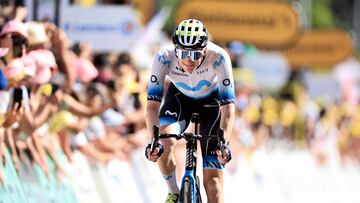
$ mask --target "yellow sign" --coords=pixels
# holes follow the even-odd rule
[[[282,52],[287,59],[290,66],[295,67],[299,67],[305,65],[321,66],[322,65],[332,65],[342,61],[348,57],[352,54],[352,41],[347,33],[339,30],[334,30],[330,31],[310,31],[304,32],[297,43],[291,48]]]
[[[299,33],[299,21],[298,16],[294,10],[286,3],[261,1],[263,2],[251,1],[186,1],[178,8],[176,18],[177,23],[178,23],[185,19],[194,18],[202,21],[208,29],[212,37],[216,40],[226,41],[239,40],[248,43],[252,43],[258,46],[275,47],[288,45],[290,43],[296,40]]]
[[[130,1],[132,2],[134,6],[139,12],[138,11],[139,18],[142,24],[142,25],[146,25],[149,21],[151,18],[151,17],[153,14],[155,6],[155,4],[154,0],[134,0]]]

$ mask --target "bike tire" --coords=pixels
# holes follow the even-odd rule
[[[187,176],[184,180],[183,185],[180,192],[180,202],[183,203],[192,203],[194,202],[193,197],[193,186],[191,181]]]

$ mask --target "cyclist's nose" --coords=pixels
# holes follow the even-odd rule
[[[193,61],[190,55],[186,56],[185,60],[189,61]]]

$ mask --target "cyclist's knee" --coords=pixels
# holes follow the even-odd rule
[[[222,179],[219,177],[211,177],[204,181],[204,185],[207,192],[207,193],[214,194],[218,194],[222,193],[223,183]]]

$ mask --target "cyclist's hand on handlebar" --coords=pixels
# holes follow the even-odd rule
[[[222,165],[224,165],[229,162],[232,158],[231,150],[229,145],[227,144],[223,144],[221,145],[219,144],[216,149],[217,158]]]
[[[164,148],[162,144],[158,142],[157,142],[155,146],[154,152],[152,153],[150,152],[151,144],[148,144],[145,150],[145,154],[146,158],[150,161],[156,162],[161,155],[164,151]]]

